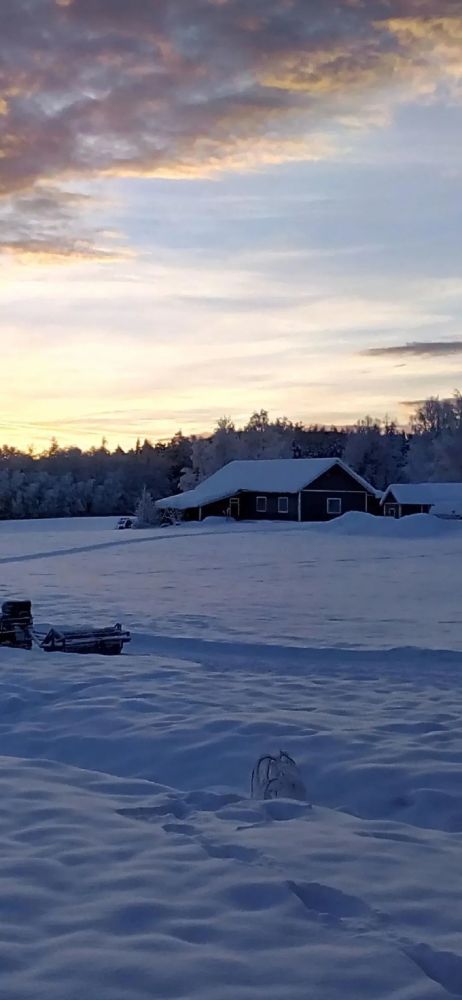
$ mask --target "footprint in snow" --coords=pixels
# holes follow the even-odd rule
[[[199,832],[197,828],[189,824],[185,823],[165,823],[162,827],[165,832],[177,834],[185,836],[193,836]]]
[[[437,983],[451,995],[462,997],[462,957],[453,952],[445,951],[438,951],[425,944],[411,945],[405,948],[405,953],[421,970],[426,976]]]
[[[201,843],[208,856],[212,858],[223,859],[229,859],[247,863],[262,863],[262,857],[258,851],[254,849],[239,845],[229,844],[222,844],[212,843],[204,838],[201,838]]]
[[[180,800],[168,800],[170,801],[151,807],[129,807],[116,810],[119,815],[138,821],[145,822],[154,822],[165,817],[174,817],[175,819],[182,820],[188,816],[190,811]]]
[[[338,920],[345,918],[359,918],[372,915],[369,907],[364,901],[357,897],[349,895],[331,886],[314,882],[306,883],[288,881],[289,888],[305,907],[309,911]]]

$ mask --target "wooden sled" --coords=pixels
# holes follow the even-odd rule
[[[71,631],[52,628],[39,643],[42,649],[46,652],[100,653],[107,655],[116,655],[121,654],[124,644],[131,640],[130,632],[122,630],[120,623],[112,627],[100,628],[91,628]]]
[[[37,632],[34,628],[30,601],[5,601],[2,606],[2,612],[0,616],[0,645],[28,649],[35,645],[47,652],[99,653],[106,655],[117,655],[121,653],[125,644],[132,640],[130,632],[122,629],[120,624],[103,628],[87,628],[67,630],[52,628],[45,634]]]

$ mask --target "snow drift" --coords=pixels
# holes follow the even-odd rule
[[[462,994],[459,885],[462,875],[462,798],[460,790],[462,688],[458,578],[462,549],[460,526],[434,520],[374,521],[391,535],[372,537],[367,516],[350,515],[330,525],[274,529],[175,529],[132,536],[113,532],[113,523],[85,528],[0,526],[1,597],[29,593],[43,616],[75,621],[121,617],[132,625],[133,643],[117,660],[6,649],[0,652],[0,992],[10,1000],[81,1000],[82,995],[108,1000],[302,1000],[437,1000]],[[281,746],[298,762],[307,801],[250,799],[247,777],[261,754],[276,755]]]

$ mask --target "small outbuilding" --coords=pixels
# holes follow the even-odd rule
[[[443,517],[457,517],[462,516],[462,483],[441,483],[426,482],[420,483],[391,484],[383,494],[381,505],[386,516],[398,517],[419,513],[428,513],[432,512]]]
[[[166,510],[181,511],[188,520],[201,520],[209,516],[228,516],[238,520],[321,521],[329,520],[349,511],[359,511],[380,514],[380,492],[337,458],[314,458],[310,459],[287,459],[232,461],[202,482],[195,489],[157,501],[156,507]]]

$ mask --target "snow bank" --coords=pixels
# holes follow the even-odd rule
[[[312,653],[272,649],[272,656],[196,644],[193,658],[155,654],[153,647],[113,663],[102,657],[43,656],[38,652],[2,651],[0,716],[1,876],[0,992],[9,999],[79,1000],[84,993],[105,1000],[196,1000],[306,1000],[307,995],[328,1000],[433,1000],[458,991],[462,966],[460,943],[460,900],[462,817],[460,782],[462,690],[455,658],[409,654],[329,654],[329,671]],[[250,770],[256,754],[282,746],[298,760],[310,802],[250,800]]]
[[[462,525],[456,522],[443,521],[429,514],[419,514],[411,515],[398,519],[384,516],[380,517],[362,512],[349,512],[331,521],[325,522],[322,526],[331,533],[382,538],[414,539],[437,538],[454,535],[462,538]]]
[[[95,531],[90,541],[60,527],[46,535],[16,529],[1,545],[1,595],[28,593],[37,612],[56,622],[121,621],[134,629],[133,643],[121,658],[0,650],[0,996],[13,1000],[192,1000],[428,1000],[461,995],[460,885],[462,877],[461,713],[462,707],[459,576],[462,553],[461,527],[423,518],[395,522],[350,515],[321,528],[209,531],[140,533]],[[308,801],[250,799],[250,771],[260,754],[287,751],[299,766]],[[363,528],[375,530],[412,532],[396,544]],[[415,536],[412,524],[443,528],[446,535]],[[46,551],[35,551],[39,536]]]
[[[323,1000],[368,1000],[402,996],[409,1000],[432,1000],[438,995],[424,967],[429,966],[447,985],[455,982],[454,957],[423,941],[395,940],[396,917],[377,908],[377,885],[391,877],[404,879],[401,891],[410,891],[410,906],[416,897],[417,859],[441,860],[431,838],[417,850],[401,844],[399,852],[410,867],[387,863],[392,841],[359,839],[360,824],[321,809],[312,814],[287,807],[275,814],[260,804],[238,801],[194,799],[150,786],[54,765],[3,759],[1,777],[2,891],[0,901],[2,928],[0,980],[3,996],[13,999],[81,1000],[84,995],[102,1000],[187,1000],[306,1000],[307,996],[322,996]],[[435,919],[428,900],[421,914],[421,937]],[[422,894],[429,886],[424,866],[419,876]],[[364,863],[355,863],[358,843],[363,849]],[[337,856],[338,872],[323,859]],[[439,894],[450,888],[444,881]]]
[[[196,531],[216,530],[223,532],[261,532],[270,533],[288,532],[323,533],[393,539],[427,539],[451,536],[462,537],[462,524],[456,520],[450,520],[428,514],[418,514],[406,516],[399,519],[389,517],[372,515],[364,512],[348,512],[329,521],[317,522],[287,522],[262,520],[253,522],[237,522],[212,515],[199,522],[185,522],[173,530],[179,533],[190,533]]]
[[[56,531],[31,531],[17,522],[12,533],[0,535],[0,598],[31,597],[36,623],[66,625],[123,623],[135,633],[292,646],[383,648],[403,645],[436,648],[460,649],[460,602],[457,581],[462,557],[462,525],[422,515],[400,521],[351,513],[330,523],[314,525],[256,524],[190,524],[143,532],[117,531],[112,528],[77,533],[71,520],[68,534],[62,521]]]
[[[112,529],[116,527],[118,516],[93,517],[51,518],[12,520],[0,520],[0,537],[15,534],[23,535],[32,533],[53,534],[61,534],[98,532],[102,530]]]

